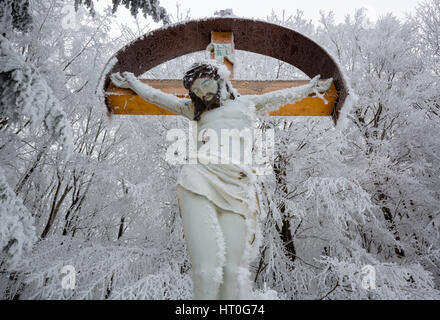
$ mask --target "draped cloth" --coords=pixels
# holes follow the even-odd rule
[[[200,195],[204,196],[214,204],[221,209],[236,213],[246,218],[251,218],[261,213],[260,199],[261,197],[258,179],[255,170],[243,165],[230,163],[224,164],[202,163],[198,162],[197,164],[185,164],[182,168],[177,184],[190,191]],[[200,161],[201,156],[197,157]]]

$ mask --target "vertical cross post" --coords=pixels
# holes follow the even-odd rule
[[[214,59],[221,63],[224,63],[230,72],[230,79],[233,79],[234,57],[234,41],[232,32],[217,32],[211,31],[211,43],[208,48],[211,52],[211,59]]]

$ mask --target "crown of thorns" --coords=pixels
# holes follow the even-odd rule
[[[218,67],[214,65],[208,63],[202,62],[198,62],[193,64],[190,68],[185,74],[183,78],[183,83],[184,87],[188,90],[190,90],[192,85],[197,78],[206,77],[216,80],[220,79],[220,75],[218,73]]]

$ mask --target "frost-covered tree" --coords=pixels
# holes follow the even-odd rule
[[[438,76],[440,73],[439,67],[440,63],[440,0],[424,0],[417,6],[415,14],[410,18],[414,24],[415,32],[417,32],[418,37],[417,41],[420,48],[425,55],[425,59],[429,60],[432,68]]]
[[[33,133],[27,119],[10,128],[4,148],[12,153],[1,162],[7,167],[15,166],[15,171],[7,170],[12,190],[21,197],[32,219],[28,225],[35,228],[30,230],[40,238],[33,248],[33,254],[18,258],[12,276],[1,279],[2,298],[12,298],[36,296],[51,297],[52,293],[42,294],[48,288],[30,280],[26,286],[23,282],[22,274],[44,274],[44,280],[57,265],[47,266],[53,259],[40,254],[49,243],[59,243],[59,265],[69,264],[72,252],[70,238],[86,243],[90,242],[90,250],[94,251],[105,248],[104,252],[110,252],[113,245],[133,244],[134,248],[148,247],[145,243],[158,247],[162,246],[164,235],[172,234],[179,243],[170,246],[176,249],[176,262],[182,261],[183,246],[181,233],[173,231],[174,223],[160,215],[165,204],[172,200],[164,188],[161,198],[151,198],[151,186],[170,169],[155,170],[155,161],[150,161],[146,168],[144,159],[153,154],[158,154],[167,147],[163,144],[154,152],[149,145],[145,151],[138,147],[147,139],[132,131],[133,124],[113,118],[110,126],[96,90],[101,72],[110,55],[123,44],[118,36],[112,39],[108,36],[108,29],[113,17],[96,14],[93,19],[83,15],[79,30],[59,29],[64,17],[62,1],[33,3],[31,9],[33,21],[38,25],[25,34],[10,33],[16,47],[26,61],[32,62],[42,73],[40,78],[51,79],[51,89],[67,113],[73,132],[71,136],[73,153],[69,159],[62,158],[62,151],[52,147],[50,140],[51,134],[40,126]],[[131,262],[138,258],[150,261],[150,256],[136,253],[133,258],[121,259],[111,253],[106,263],[111,267],[102,280],[109,279],[109,286],[103,288],[103,298],[116,297],[132,297],[131,293],[139,283],[147,283],[140,287],[146,295],[134,294],[146,298],[162,298],[163,290],[154,295],[152,289],[157,287],[157,283],[141,277],[159,269],[139,268],[140,275],[133,274],[133,282],[128,281],[123,267],[115,268],[115,259],[131,268]],[[77,269],[85,273],[90,269],[90,252],[84,252],[85,263],[82,267],[76,263]],[[97,296],[90,283],[85,282],[85,290],[91,290],[90,299]],[[169,260],[170,252],[162,251],[165,255],[153,266],[162,267],[158,262]],[[18,251],[14,242],[4,242],[8,249]],[[21,212],[7,211],[15,219],[19,221]],[[16,237],[20,245],[31,247],[23,238]],[[163,133],[161,123],[151,122]],[[170,283],[176,285],[181,282],[170,278]],[[103,282],[97,281],[98,290],[103,287]],[[96,246],[97,241],[103,241],[101,249]],[[168,269],[164,267],[163,276],[168,276]],[[25,151],[21,156],[18,147]],[[167,163],[162,159],[162,166]]]
[[[166,11],[160,4],[159,0],[112,0],[113,5],[112,12],[115,13],[120,5],[124,5],[128,9],[129,9],[132,16],[136,17],[139,11],[142,11],[144,17],[151,16],[155,22],[163,21],[165,25],[170,23],[170,18]],[[95,13],[94,8],[94,0],[75,0],[75,7],[77,10],[80,5],[84,5],[89,8],[90,11],[93,15]]]
[[[345,67],[359,98],[351,115],[353,127],[345,134],[353,150],[343,149],[356,163],[365,165],[357,169],[364,174],[358,177],[377,209],[376,216],[387,231],[394,238],[393,242],[384,241],[390,237],[385,238],[364,234],[362,247],[374,253],[376,259],[385,263],[394,263],[396,270],[401,269],[407,288],[398,289],[403,298],[422,296],[427,297],[436,297],[437,293],[431,289],[422,294],[422,289],[430,286],[439,288],[431,282],[438,277],[438,256],[435,249],[433,255],[428,248],[436,247],[438,226],[435,222],[437,218],[438,193],[435,189],[436,182],[431,173],[432,168],[437,168],[439,162],[429,155],[439,147],[431,138],[438,119],[432,119],[426,106],[426,101],[438,100],[438,78],[433,75],[423,56],[418,53],[417,36],[413,31],[415,26],[409,21],[401,22],[391,15],[387,15],[373,23],[366,18],[362,11],[358,11],[353,19],[347,18],[345,23],[336,25],[330,15],[323,15],[319,38]],[[419,270],[424,270],[423,277],[415,281],[415,274],[422,275]],[[387,293],[394,298],[397,293],[395,289]],[[420,110],[420,104],[425,105],[425,110]],[[417,132],[430,137],[422,138]],[[416,288],[408,297],[411,288]]]
[[[140,10],[145,18],[149,16],[152,17],[155,22],[163,21],[164,24],[170,24],[170,18],[164,7],[163,8],[160,4],[159,0],[112,0],[113,5],[112,10],[113,14],[117,11],[118,7],[122,5],[129,9],[131,14],[136,17]],[[2,0],[2,4],[0,7],[0,17],[4,14],[3,9],[10,7],[11,9],[11,15],[10,17],[12,25],[16,29],[24,31],[29,29],[32,25],[32,20],[30,10],[30,0]],[[87,7],[92,15],[95,15],[94,2],[93,0],[72,0],[76,11],[81,6]]]
[[[19,132],[28,125],[34,133],[42,125],[51,138],[47,143],[58,142],[66,157],[70,156],[73,146],[71,125],[59,101],[46,81],[33,63],[26,61],[22,54],[18,53],[9,39],[13,36],[15,23],[13,18],[18,9],[7,2],[2,9],[0,24],[4,32],[0,37],[0,129],[2,133],[0,151],[2,148],[2,162],[11,157],[9,145],[15,141],[14,131]],[[15,262],[26,249],[30,249],[31,244],[35,238],[33,231],[33,220],[17,195],[8,185],[4,170],[0,170],[1,189],[0,194],[0,204],[2,208],[0,218],[2,229],[0,243],[0,249],[7,254],[7,259]]]

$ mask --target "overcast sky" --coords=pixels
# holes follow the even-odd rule
[[[210,0],[160,0],[161,5],[167,9],[169,13],[175,15],[176,9],[176,3],[179,3],[182,9],[191,9],[191,18],[200,18],[212,16],[214,12],[221,9],[232,8],[235,15],[242,17],[265,19],[273,9],[281,15],[284,8],[287,15],[295,13],[297,9],[304,11],[305,18],[312,19],[316,22],[319,17],[319,11],[333,11],[338,21],[342,21],[346,14],[353,14],[357,8],[365,7],[368,11],[370,17],[376,18],[389,12],[391,12],[398,17],[404,17],[405,13],[413,11],[419,0],[317,0],[267,0],[263,1],[255,0],[218,0],[214,1]]]

